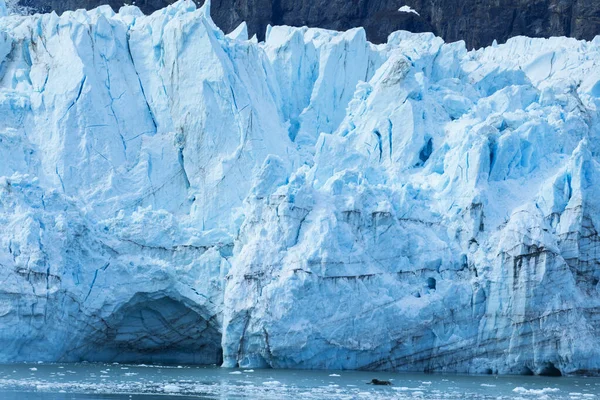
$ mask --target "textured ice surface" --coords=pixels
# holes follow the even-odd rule
[[[210,21],[210,3],[198,10],[192,2],[182,1],[146,17],[129,5],[116,14],[110,8],[0,19],[0,361],[119,361],[213,363],[242,367],[347,368],[537,374],[597,372],[600,366],[600,236],[600,169],[598,153],[600,90],[600,41],[515,38],[503,45],[467,52],[462,42],[447,44],[430,34],[396,33],[383,46],[367,43],[363,29],[340,32],[304,28],[270,27],[264,44],[248,39],[244,24],[227,36]]]

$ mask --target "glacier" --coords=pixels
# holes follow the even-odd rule
[[[600,37],[590,42],[564,38],[534,39],[518,36],[505,43],[467,52],[463,42],[447,43],[429,33],[394,32],[386,44],[371,45],[361,27],[343,33],[314,28],[269,27],[263,43],[249,37],[245,24],[226,35],[210,19],[210,2],[197,9],[193,2],[182,0],[147,17],[132,5],[115,12],[108,7],[32,16],[9,15],[4,0],[0,2],[0,110],[0,362],[83,361],[221,364],[226,367],[321,368],[516,374],[597,374],[600,369],[600,124]]]

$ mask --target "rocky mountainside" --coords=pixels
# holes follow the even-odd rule
[[[262,41],[267,24],[318,27],[339,30],[344,30],[360,26],[365,27],[369,41],[378,43],[385,42],[389,34],[398,30],[406,30],[414,32],[432,32],[449,42],[464,40],[469,49],[490,45],[495,38],[501,44],[512,36],[523,35],[533,37],[566,36],[589,40],[600,33],[600,2],[593,0],[473,0],[467,1],[445,0],[342,0],[218,0],[213,2],[213,20],[226,32],[230,32],[243,21],[247,22],[250,34],[256,33]],[[20,4],[42,12],[53,10],[57,12],[79,8],[90,9],[102,4],[110,4],[116,12],[124,2],[120,0],[20,0]],[[145,13],[150,13],[169,4],[173,0],[140,0],[134,3]],[[406,4],[417,12],[399,12],[398,9]]]

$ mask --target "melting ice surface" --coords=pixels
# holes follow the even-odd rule
[[[38,399],[49,400],[86,399],[127,399],[131,398],[148,399],[182,396],[206,399],[363,399],[498,399],[563,399],[580,400],[600,398],[600,379],[579,377],[565,378],[554,378],[514,376],[478,376],[342,371],[272,370],[228,370],[215,367],[154,366],[119,364],[17,364],[0,366],[0,397],[4,400]],[[374,386],[366,384],[374,377],[392,381],[392,386]]]
[[[600,67],[600,40],[513,38],[505,44],[468,52],[462,42],[448,44],[430,34],[393,33],[384,45],[369,44],[362,29],[339,32],[304,28],[270,27],[263,44],[248,38],[244,24],[226,36],[211,21],[209,4],[198,10],[192,1],[181,1],[147,17],[128,5],[115,14],[110,8],[42,15],[0,17],[0,339],[0,362],[76,361],[214,364],[245,368],[355,369],[523,374],[594,374],[600,370]]]

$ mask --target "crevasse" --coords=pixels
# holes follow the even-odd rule
[[[37,361],[106,361],[218,363],[228,367],[347,368],[486,373],[597,373],[600,367],[600,167],[599,163],[600,43],[561,38],[542,39],[514,38],[503,44],[468,52],[462,42],[448,44],[430,34],[394,33],[384,45],[369,44],[362,29],[340,32],[304,28],[270,27],[264,44],[248,38],[244,24],[227,36],[212,23],[209,3],[197,10],[192,1],[181,1],[147,17],[128,5],[115,14],[110,8],[23,17],[0,17],[0,336],[0,362]]]

